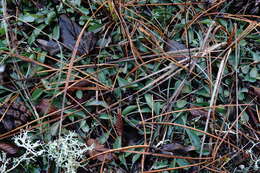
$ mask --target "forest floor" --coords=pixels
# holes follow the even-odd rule
[[[196,0],[192,1],[178,0],[57,0],[50,1],[44,0],[2,0],[0,11],[1,24],[0,31],[0,173],[13,172],[65,172],[69,173],[78,172],[133,173],[174,172],[178,173],[215,172],[258,172],[260,168],[260,44],[260,0]]]

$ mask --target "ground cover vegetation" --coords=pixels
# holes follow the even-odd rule
[[[258,172],[260,168],[260,112],[259,108],[260,94],[260,22],[260,0],[196,0],[192,1],[174,0],[2,0],[0,12],[0,172],[106,172],[129,173],[143,172],[147,173],[158,172],[168,173],[173,172]]]

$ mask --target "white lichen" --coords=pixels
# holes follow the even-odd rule
[[[42,156],[45,151],[42,149],[42,145],[39,141],[35,142],[34,143],[31,137],[32,136],[29,136],[27,131],[25,131],[21,133],[13,138],[16,145],[20,147],[25,148],[25,152],[21,156],[16,158],[16,157],[7,158],[7,157],[6,153],[2,152],[0,152],[0,173],[7,173],[11,171],[21,164],[22,162],[26,161],[27,163],[27,164],[32,161],[35,161],[35,158],[39,156]]]
[[[85,152],[94,148],[92,146],[88,147],[85,143],[81,141],[77,138],[77,134],[73,132],[69,132],[67,135],[63,135],[58,139],[50,142],[46,144],[42,144],[39,140],[35,141],[28,133],[28,131],[24,131],[18,135],[13,138],[16,145],[25,149],[25,152],[19,157],[12,157],[8,158],[5,152],[0,152],[0,173],[7,173],[11,171],[21,164],[22,162],[28,164],[36,160],[36,156],[37,157],[47,158],[47,160],[53,160],[57,165],[55,166],[62,168],[65,172],[70,173],[76,173],[76,170],[81,166],[80,162],[85,156]]]
[[[84,143],[77,139],[77,135],[73,132],[69,132],[66,136],[62,136],[58,139],[54,141],[50,142],[46,145],[46,150],[48,154],[48,157],[55,161],[56,164],[67,172],[69,173],[73,173],[81,166],[80,161],[81,160],[85,157],[85,152],[93,149],[93,147],[89,147]]]

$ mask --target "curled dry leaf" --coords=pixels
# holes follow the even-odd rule
[[[18,147],[12,144],[0,142],[0,150],[1,150],[9,154],[13,155],[17,153],[18,151]]]
[[[87,143],[88,146],[94,145],[94,149],[89,151],[88,152],[89,155],[91,156],[95,156],[95,155],[103,152],[109,150],[108,148],[105,148],[105,146],[100,144],[96,139],[89,138],[91,139],[88,139],[86,143]],[[109,161],[113,159],[113,155],[111,153],[107,153],[107,154],[97,156],[96,159],[100,161],[109,160]]]

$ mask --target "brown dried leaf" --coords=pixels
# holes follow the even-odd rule
[[[90,146],[94,144],[94,149],[90,151],[88,151],[88,153],[90,156],[94,156],[105,151],[110,150],[107,148],[105,148],[105,146],[100,144],[96,139],[89,138],[91,139],[88,139],[86,143],[87,143],[88,146]],[[113,159],[113,155],[110,153],[106,154],[97,156],[97,158],[96,159],[100,161],[109,160],[109,161]]]
[[[195,110],[191,110],[190,113],[193,115],[191,116],[198,117],[207,117],[208,112],[206,110],[200,109],[193,109]],[[194,108],[198,108],[196,107],[191,107]]]
[[[35,107],[43,114],[47,114],[57,111],[57,108],[51,104],[50,100],[48,99],[42,99],[41,102]]]
[[[194,151],[196,148],[193,146],[187,146],[187,147],[182,145],[178,143],[172,143],[170,144],[166,144],[162,146],[162,150],[165,151],[171,152],[176,151],[187,153],[186,152]]]
[[[252,88],[255,95],[259,98],[260,98],[260,88],[252,86],[250,87]]]
[[[187,47],[185,45],[173,40],[167,39],[166,42],[164,50],[167,52],[172,51],[177,51],[187,49]],[[184,58],[185,57],[177,57],[176,60],[180,60]]]
[[[12,155],[17,153],[18,151],[18,147],[12,144],[0,142],[0,150],[1,150],[7,153]]]

